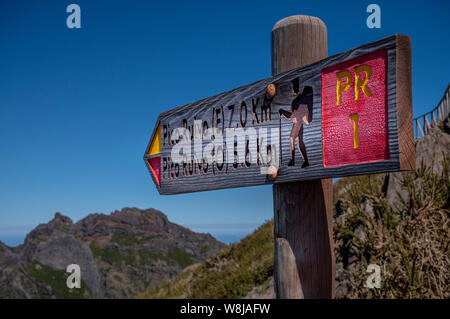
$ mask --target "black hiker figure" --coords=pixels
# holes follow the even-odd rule
[[[287,166],[293,166],[295,161],[295,154],[294,139],[298,149],[303,159],[303,163],[301,167],[302,168],[309,166],[309,164],[305,145],[303,141],[303,123],[309,125],[312,120],[313,89],[309,86],[305,86],[303,90],[302,94],[298,94],[299,90],[299,85],[298,81],[293,81],[294,93],[297,95],[291,104],[291,112],[280,109],[279,111],[280,117],[283,116],[288,120],[292,120],[293,124],[290,136],[290,146],[291,158]]]

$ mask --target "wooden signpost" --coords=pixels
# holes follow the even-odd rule
[[[160,114],[150,143],[144,156],[160,194],[171,194],[276,183],[403,170],[411,168],[414,149],[405,140],[413,139],[410,101],[402,90],[410,79],[410,67],[401,66],[405,57],[410,55],[408,37],[395,35],[281,74],[205,99]],[[269,179],[264,168],[277,166],[277,177],[273,180]],[[274,90],[273,97],[267,96],[271,86]]]
[[[332,191],[331,178],[336,177],[415,169],[415,161],[411,93],[411,54],[409,36],[396,35],[329,57],[327,53],[326,27],[320,19],[306,16],[294,16],[282,20],[276,24],[272,32],[272,64],[273,76],[200,101],[191,103],[160,114],[143,158],[160,194],[172,194],[267,184],[274,184],[275,236],[275,281],[278,298],[332,297],[334,270],[333,242],[331,237]]]

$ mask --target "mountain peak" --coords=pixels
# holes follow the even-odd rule
[[[126,207],[108,214],[90,214],[74,224],[70,218],[57,211],[50,222],[40,224],[27,235],[24,245],[10,249],[0,244],[0,298],[25,296],[29,298],[52,296],[59,298],[81,297],[112,298],[134,297],[137,293],[174,276],[187,266],[197,263],[227,246],[207,234],[196,233],[182,226],[170,222],[165,214],[155,209],[141,209],[134,207]],[[78,291],[72,295],[63,289],[59,289],[61,281],[65,282],[64,276],[67,265],[72,263],[80,265],[83,283],[87,289]],[[13,277],[1,278],[3,271],[11,273]],[[23,285],[10,285],[10,282],[27,282]],[[25,276],[18,268],[25,270]],[[52,278],[59,278],[55,282]]]
[[[67,216],[63,215],[59,212],[55,212],[54,218],[48,223],[56,224],[60,224],[68,226],[73,224],[73,221]]]

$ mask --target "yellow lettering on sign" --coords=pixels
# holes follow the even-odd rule
[[[337,73],[336,72],[337,77],[336,94],[336,105],[341,105],[342,93],[343,92],[349,89],[351,84],[352,76],[350,72],[346,70],[345,70]],[[341,86],[342,78],[344,78],[344,76],[346,80],[346,84],[343,86]]]
[[[358,118],[358,114],[351,114],[349,117],[349,119],[353,121],[354,131],[354,149],[355,149],[359,147],[359,133]]]
[[[358,100],[360,95],[360,87],[364,93],[367,97],[371,97],[373,95],[372,94],[367,86],[367,84],[371,76],[372,72],[370,66],[366,65],[360,65],[355,68],[355,100]],[[364,81],[361,81],[360,77],[360,73],[363,73],[361,72],[365,72],[365,76]]]

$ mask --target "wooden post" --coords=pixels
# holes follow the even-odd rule
[[[333,187],[331,178],[312,181],[274,184],[273,188],[274,204],[274,219],[275,223],[274,238],[275,249],[274,266],[275,291],[278,298],[333,298],[335,270],[334,247],[332,224],[332,215]],[[325,25],[319,18],[307,16],[291,16],[276,23],[272,31],[272,71],[273,75],[315,62],[328,56],[327,43],[327,30]]]

